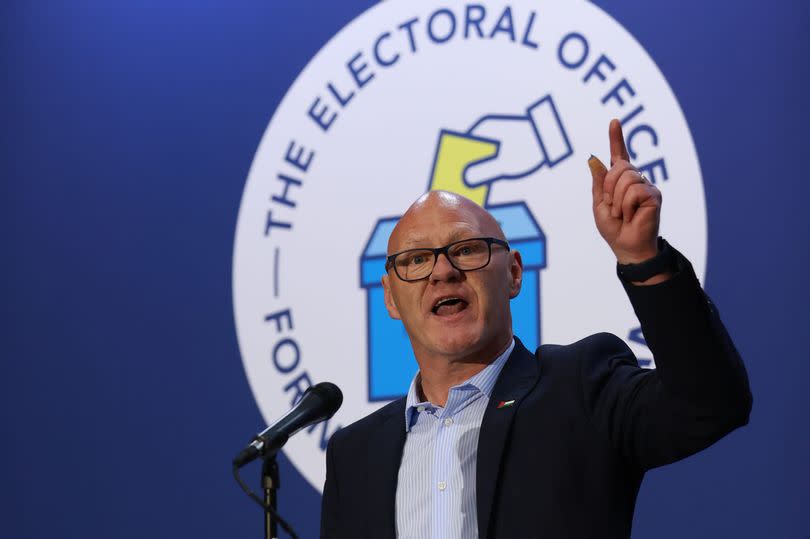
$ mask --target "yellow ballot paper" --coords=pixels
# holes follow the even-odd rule
[[[490,186],[486,184],[474,187],[468,186],[464,180],[464,172],[470,165],[493,157],[497,154],[499,146],[497,142],[451,131],[443,130],[440,135],[429,190],[443,190],[453,192],[468,198],[480,205],[484,206],[488,196]]]

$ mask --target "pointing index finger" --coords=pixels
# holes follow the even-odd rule
[[[630,159],[625,143],[623,135],[621,123],[618,119],[614,119],[610,122],[609,129],[610,150],[611,160],[611,165],[613,165],[616,161],[621,160],[629,161]]]

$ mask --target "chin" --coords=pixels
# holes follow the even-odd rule
[[[460,357],[475,353],[481,349],[483,337],[480,333],[474,332],[457,332],[459,333],[441,335],[435,343],[435,347],[436,351],[443,355]]]

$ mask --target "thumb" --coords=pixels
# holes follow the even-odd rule
[[[469,165],[464,172],[464,182],[470,187],[475,187],[485,183],[492,182],[506,171],[500,170],[501,164],[497,158],[490,158],[490,159]]]
[[[587,162],[590,169],[592,177],[592,188],[593,204],[595,208],[603,199],[603,185],[608,171],[605,165],[595,156],[591,155]]]

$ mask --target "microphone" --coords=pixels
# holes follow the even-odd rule
[[[342,404],[343,396],[341,391],[335,384],[328,382],[322,382],[308,388],[303,394],[298,403],[283,416],[254,437],[253,441],[233,459],[233,467],[240,468],[259,457],[271,456],[278,452],[292,435],[309,426],[332,417]]]

